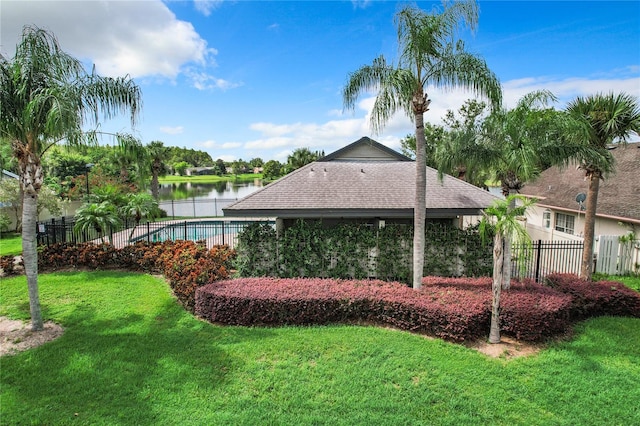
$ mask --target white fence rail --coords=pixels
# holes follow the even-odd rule
[[[601,273],[612,275],[622,275],[640,272],[640,240],[622,241],[619,236],[599,236],[596,248],[597,258],[595,271]]]

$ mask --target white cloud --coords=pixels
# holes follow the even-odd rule
[[[351,0],[352,6],[353,4],[354,9],[365,9],[369,4],[371,0]]]
[[[233,149],[238,148],[242,146],[242,143],[238,142],[233,142],[219,143],[215,141],[211,140],[206,141],[195,144],[198,146],[207,148],[218,149]]]
[[[209,16],[213,10],[217,8],[218,6],[222,4],[222,0],[194,0],[194,5],[196,10],[197,10],[205,16]]]
[[[174,135],[183,133],[184,130],[183,126],[170,127],[168,126],[160,126],[160,131],[167,134]]]
[[[192,86],[199,90],[207,90],[218,89],[223,91],[241,86],[242,86],[242,83],[235,83],[216,77],[205,72],[193,69],[188,69],[185,73],[190,80]]]
[[[372,134],[370,127],[370,116],[376,97],[372,95],[360,100],[353,113],[336,110],[328,111],[328,116],[337,117],[322,123],[280,123],[258,122],[250,125],[250,129],[259,133],[260,137],[243,143],[243,150],[267,152],[266,157],[283,161],[296,148],[307,147],[313,150],[324,150],[327,154],[364,136],[368,136],[393,149],[400,150],[400,140],[415,131],[414,125],[403,111],[396,113],[389,121],[380,134]],[[544,89],[551,90],[560,100],[556,108],[565,108],[566,102],[580,95],[586,95],[602,91],[626,92],[640,97],[640,78],[605,79],[577,78],[559,80],[548,77],[534,77],[508,81],[503,84],[504,106],[511,109],[522,96],[532,91]],[[427,92],[432,102],[429,110],[425,115],[425,121],[440,125],[447,110],[457,111],[467,99],[475,98],[474,93],[460,89],[447,90],[428,88]]]
[[[96,66],[98,74],[109,76],[156,77],[175,79],[185,65],[193,64],[203,67],[213,64],[213,56],[218,52],[207,46],[207,42],[195,30],[191,23],[179,20],[161,0],[140,1],[83,1],[65,2],[43,1],[2,1],[1,51],[5,54],[12,56],[24,25],[35,25],[53,31],[65,51]]]

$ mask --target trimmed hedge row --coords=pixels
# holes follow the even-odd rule
[[[402,284],[379,281],[316,279],[247,278],[220,281],[200,288],[196,291],[195,314],[212,322],[236,325],[302,325],[362,321],[368,321],[435,336],[452,341],[474,340],[486,336],[489,329],[491,293],[491,278],[472,279],[428,277],[423,280],[425,286],[418,292]],[[565,331],[570,324],[571,296],[528,282],[514,282],[511,290],[504,292],[501,317],[502,329],[505,333],[527,341],[539,341]]]
[[[570,295],[572,299],[571,312],[572,318],[579,320],[591,317],[608,315],[613,316],[627,316],[640,317],[640,294],[618,282],[612,281],[606,281],[592,282],[579,279],[576,275],[566,274],[554,274],[547,276],[546,281],[549,286],[560,292]]]
[[[161,274],[166,278],[176,297],[189,311],[193,312],[195,301],[195,292],[198,287],[229,276],[229,266],[236,253],[227,246],[216,246],[208,250],[203,242],[183,241],[167,241],[159,243],[151,243],[141,242],[119,249],[109,244],[95,244],[91,243],[75,244],[56,244],[40,249],[38,261],[41,269],[50,270],[74,268],[117,269],[133,270]]]

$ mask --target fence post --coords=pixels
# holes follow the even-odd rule
[[[539,283],[540,276],[540,272],[541,252],[542,240],[537,240],[536,255],[535,277],[535,283]]]
[[[221,221],[221,225],[222,239],[222,245],[226,244],[225,243],[225,234],[224,221]]]
[[[147,228],[147,243],[149,244],[151,242],[150,239],[150,223],[148,220],[146,224]]]
[[[187,233],[187,222],[185,219],[184,224],[184,240],[188,240]]]
[[[51,220],[51,226],[53,233],[53,244],[56,244],[57,242],[57,235],[56,237],[57,230],[55,226],[55,220],[53,217]]]

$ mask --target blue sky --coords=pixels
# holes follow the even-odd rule
[[[376,93],[364,94],[354,111],[343,111],[341,91],[349,74],[381,54],[393,61],[396,57],[396,36],[392,18],[400,3],[391,1],[162,1],[158,0],[114,1],[23,1],[1,0],[0,5],[0,51],[11,58],[23,26],[30,23],[54,31],[63,49],[92,66],[102,75],[119,76],[130,74],[142,88],[144,105],[141,119],[134,133],[145,143],[159,139],[167,145],[200,149],[225,160],[258,158],[283,160],[298,146],[329,153],[366,135],[398,150],[400,139],[413,131],[412,124],[402,113],[392,118],[380,135],[371,133],[368,116]],[[506,106],[513,106],[521,96],[533,90],[548,89],[559,97],[558,109],[577,96],[620,90],[640,98],[640,1],[585,1],[480,1],[479,27],[475,35],[463,34],[467,49],[482,56],[501,81]],[[472,95],[459,90],[444,92],[429,87],[432,104],[424,119],[437,124],[448,109],[456,109]],[[104,121],[102,128],[109,131],[129,131],[126,120]],[[423,10],[430,10],[441,2],[416,2]]]

